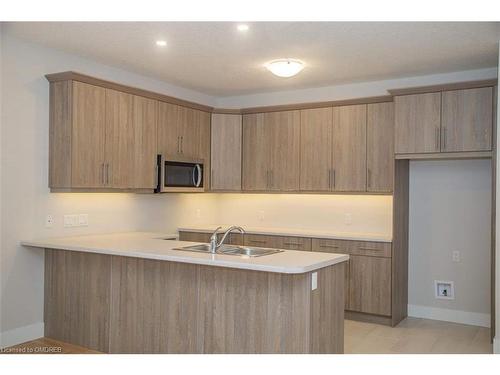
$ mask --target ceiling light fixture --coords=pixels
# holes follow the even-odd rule
[[[304,64],[301,60],[287,58],[285,59],[279,59],[271,61],[264,66],[275,75],[281,77],[291,77],[299,73],[304,68]]]
[[[167,45],[167,42],[164,40],[157,40],[156,43],[157,46],[159,46],[163,47]]]
[[[247,24],[241,24],[237,25],[237,27],[238,31],[245,32],[243,31],[248,31],[249,27]]]

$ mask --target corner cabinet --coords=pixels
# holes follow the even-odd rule
[[[155,176],[156,154],[155,150],[157,101],[94,85],[73,80],[50,82],[49,188],[56,191],[86,190],[90,189],[151,190],[155,188]]]
[[[242,159],[241,155],[242,141],[242,116],[237,114],[212,114],[211,129],[211,191],[241,191],[241,165]]]
[[[395,151],[396,155],[433,153],[440,154],[450,153],[487,152],[492,151],[493,112],[493,87],[475,88],[395,96]]]

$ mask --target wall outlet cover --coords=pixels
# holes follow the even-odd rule
[[[461,256],[460,251],[456,250],[452,252],[452,261],[455,262],[460,262],[461,260]]]
[[[264,221],[265,217],[265,212],[262,210],[258,212],[258,220],[260,221]]]
[[[311,290],[316,290],[317,288],[317,272],[313,272],[311,276],[312,276],[311,279]]]
[[[52,228],[54,223],[54,221],[53,216],[49,214],[49,215],[46,216],[46,219],[45,224],[46,228]]]
[[[352,223],[352,214],[350,213],[346,213],[344,216],[344,224],[347,225],[351,225]]]
[[[435,283],[435,298],[438,299],[442,299],[453,300],[455,296],[454,289],[454,285],[453,281],[447,281],[435,280],[434,285]]]

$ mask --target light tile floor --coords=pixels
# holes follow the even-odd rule
[[[455,354],[459,353],[484,354],[492,353],[492,346],[490,342],[490,329],[479,327],[447,322],[415,318],[408,318],[395,327],[391,327],[375,324],[345,320],[345,346],[344,350],[346,354],[379,354],[383,353],[390,354]]]

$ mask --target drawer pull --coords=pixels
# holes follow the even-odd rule
[[[285,245],[292,246],[299,246],[303,245],[300,243],[286,242],[282,243]]]
[[[377,251],[383,250],[384,249],[369,247],[360,247],[362,246],[358,247],[358,249],[362,250],[366,250]]]
[[[333,245],[319,245],[320,248],[339,248],[339,246]]]
[[[249,240],[249,242],[253,243],[266,244],[266,241],[262,240]]]

